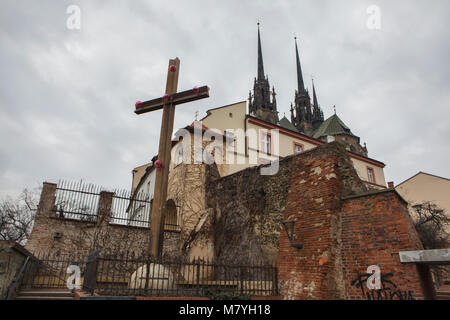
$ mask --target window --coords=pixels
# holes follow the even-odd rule
[[[263,133],[262,140],[262,152],[266,154],[271,154],[271,138],[270,134],[267,134]]]
[[[294,142],[293,146],[294,150],[294,154],[298,154],[303,152],[304,150],[304,146],[302,144],[295,142]]]
[[[234,144],[235,139],[234,134],[235,133],[225,130],[224,134],[226,137],[226,144],[229,146],[233,146]]]
[[[376,182],[373,168],[367,167],[368,179],[368,180],[370,183],[374,183],[375,184]]]
[[[182,163],[183,161],[183,145],[182,143],[178,146],[177,151],[175,164],[178,165]]]

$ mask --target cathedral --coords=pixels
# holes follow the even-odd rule
[[[248,101],[249,107],[249,114],[267,122],[284,127],[288,129],[325,142],[338,141],[344,144],[348,150],[367,157],[367,148],[360,145],[360,138],[354,135],[351,131],[336,114],[324,121],[324,116],[319,104],[315,87],[313,82],[313,101],[304,83],[297,41],[295,38],[297,78],[297,89],[294,96],[294,102],[291,106],[290,110],[291,114],[291,122],[284,116],[280,121],[278,115],[275,88],[271,90],[268,78],[264,71],[260,30],[258,25],[258,59],[257,76],[254,81],[253,94],[250,92]]]

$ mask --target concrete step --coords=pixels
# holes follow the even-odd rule
[[[16,300],[72,300],[74,296],[72,292],[66,289],[23,289],[17,294]]]
[[[16,300],[55,300],[60,301],[69,300],[73,300],[73,297],[60,297],[42,296],[30,296],[20,295],[16,297]]]
[[[450,292],[438,292],[440,291],[436,292],[436,299],[439,300],[450,300]]]

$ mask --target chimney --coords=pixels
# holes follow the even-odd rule
[[[394,189],[394,182],[388,182],[388,188],[390,189]]]

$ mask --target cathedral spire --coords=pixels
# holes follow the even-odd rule
[[[312,79],[313,93],[313,113],[312,120],[313,130],[317,130],[324,121],[324,118],[323,113],[319,105],[315,88],[314,79]]]
[[[301,94],[305,92],[306,91],[305,89],[302,72],[299,55],[297,43],[297,39],[295,36],[294,40],[295,38],[296,57],[297,67],[297,71],[298,89],[298,93]]]
[[[319,108],[319,106],[317,97],[315,88],[314,83],[314,79],[312,79],[313,93],[313,104],[315,108]]]
[[[279,120],[278,117],[276,95],[274,88],[271,92],[269,81],[267,77],[264,72],[261,41],[259,22],[258,23],[258,72],[254,82],[253,95],[250,94],[249,99],[249,113],[261,119],[272,123],[277,124]]]
[[[265,79],[264,68],[263,63],[262,50],[260,32],[260,27],[259,29],[260,24],[259,22],[257,23],[258,27],[258,80],[260,81]]]

